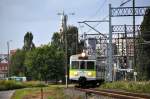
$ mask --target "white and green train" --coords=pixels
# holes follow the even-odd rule
[[[76,82],[81,86],[85,86],[89,84],[92,85],[99,85],[104,81],[105,77],[105,65],[104,58],[98,58],[94,55],[87,55],[84,53],[81,54],[73,55],[70,57],[70,62],[69,75],[69,79],[74,82]]]

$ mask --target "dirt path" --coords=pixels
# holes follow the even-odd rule
[[[9,91],[0,91],[0,99],[11,99],[11,97],[15,91],[16,90],[11,90]]]

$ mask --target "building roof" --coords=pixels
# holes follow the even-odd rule
[[[4,66],[8,66],[8,63],[0,63],[0,67]]]

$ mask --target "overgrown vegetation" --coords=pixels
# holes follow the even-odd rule
[[[15,54],[11,56],[11,62],[10,66],[11,76],[25,76],[31,80],[54,81],[53,82],[55,81],[56,83],[61,80],[62,81],[64,80],[65,76],[65,68],[64,64],[65,58],[65,53],[64,36],[64,31],[62,31],[62,33],[55,32],[52,37],[52,39],[51,43],[44,45],[39,46],[41,47],[35,47],[34,43],[33,42],[33,36],[31,32],[27,32],[24,37],[24,44],[23,49],[21,49],[17,50]],[[67,38],[68,44],[67,49],[68,49],[67,54],[68,64],[70,55],[75,54],[77,53],[78,47],[78,28],[73,26],[69,26],[66,32],[67,34]]]
[[[63,89],[64,91],[64,86],[59,85],[61,86],[56,85],[58,86],[52,85],[51,86],[43,88],[43,95],[44,99],[67,99],[67,96],[64,94]],[[34,98],[39,99],[41,98],[41,88],[31,88],[33,89],[29,88],[27,89],[20,89],[16,91],[13,95],[11,99],[36,99]],[[77,98],[80,99],[82,98]],[[69,99],[71,99],[70,97]]]
[[[55,81],[56,83],[60,80],[63,80],[65,75],[64,72],[64,54],[63,49],[58,49],[58,47],[60,44],[61,43],[56,44],[56,42],[51,44],[44,45],[35,48],[33,41],[33,37],[32,33],[27,32],[25,36],[24,37],[24,44],[23,49],[17,50],[15,54],[11,56],[11,64],[10,69],[12,77],[13,76],[25,76],[30,80],[34,80],[51,81]],[[53,37],[52,40],[53,42],[53,39],[60,39],[60,37],[57,38]]]
[[[27,88],[25,89],[20,89],[16,90],[12,97],[10,98],[13,99],[23,99],[23,97],[24,97],[28,94],[33,92],[34,91],[39,91],[41,89],[37,88]]]
[[[146,42],[149,42],[150,40],[150,9],[148,9],[147,8],[146,13],[144,17],[143,21],[141,25],[141,35],[139,40],[138,45],[136,49],[137,49],[137,65],[136,69],[138,74],[137,77],[138,75],[138,80],[149,80],[150,78],[150,52],[149,54],[150,50],[150,44]]]
[[[0,91],[3,90],[9,90],[21,88],[25,88],[25,84],[24,86],[21,82],[12,81],[8,81],[5,80],[1,81],[0,82]]]
[[[118,81],[119,82],[105,83],[103,85],[102,84],[100,88],[109,89],[119,89],[120,90],[121,89],[126,91],[137,92],[146,93],[150,93],[150,81],[146,82],[132,82]]]
[[[9,90],[16,89],[25,88],[38,87],[46,87],[47,85],[38,81],[22,82],[15,81],[11,80],[7,81],[8,80],[1,80],[0,83],[0,91],[5,90]]]

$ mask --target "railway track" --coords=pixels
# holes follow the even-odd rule
[[[117,99],[150,99],[150,95],[142,94],[138,93],[134,93],[121,91],[107,90],[99,90],[90,88],[90,89],[75,88],[73,89],[80,91],[87,93],[86,94],[86,95],[91,94],[99,95],[100,96],[104,96],[111,97]]]

